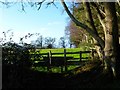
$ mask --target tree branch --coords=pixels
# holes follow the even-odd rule
[[[21,0],[21,5],[22,11],[26,12],[25,11],[23,0]]]
[[[118,5],[120,6],[120,0],[117,0]]]
[[[91,5],[95,7],[101,19],[104,19],[105,17],[105,13],[101,10],[99,8],[97,4],[98,3],[91,2]]]
[[[58,8],[54,2],[56,0],[54,0],[50,1],[48,4],[47,2],[47,7],[52,4],[58,9]]]
[[[40,9],[42,4],[45,0],[41,0],[43,1],[37,3],[37,5],[39,5],[38,9],[36,10],[39,10]]]
[[[104,48],[105,44],[103,40],[95,33],[93,29],[90,28],[86,25],[77,20],[71,13],[68,9],[67,5],[65,4],[64,0],[61,0],[61,2],[65,10],[71,19],[76,25],[81,27],[87,31],[96,41],[97,39],[97,42],[102,46],[100,47]]]
[[[90,23],[93,29],[98,36],[98,33],[94,24],[94,23],[91,11],[89,2],[85,2],[86,9],[88,14],[88,18],[90,19]]]

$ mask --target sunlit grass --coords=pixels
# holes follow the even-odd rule
[[[47,53],[51,51],[51,53],[63,53],[64,52],[64,48],[61,48],[57,49],[37,49],[36,52],[38,54]],[[80,54],[79,53],[77,54],[68,54],[65,56],[70,57],[77,58],[70,61],[79,61],[80,60],[79,57],[80,59]],[[39,71],[48,72],[47,67],[45,66],[40,66],[38,67],[33,67],[33,69]],[[66,52],[78,52],[83,50],[79,48],[78,48],[68,48],[67,47]],[[61,71],[61,67],[52,67],[51,70],[53,73],[60,73]],[[71,70],[79,66],[80,65],[69,65],[67,66],[68,70]],[[52,55],[52,57],[57,57],[55,56],[59,57],[57,56],[61,57],[64,57],[64,54],[60,54],[56,55]],[[90,56],[89,52],[88,54],[84,54],[83,52],[82,57],[90,57]],[[36,59],[37,60],[42,60],[42,58],[37,57],[39,58],[34,58],[34,57],[30,59],[34,60]],[[65,68],[63,68],[63,71],[65,71]],[[83,62],[85,59],[82,59]],[[38,61],[35,61],[36,64]]]
[[[52,68],[48,71],[47,67],[43,66],[38,66],[40,67],[32,67],[32,70],[43,72],[47,72],[51,71],[53,73],[61,73],[61,67],[50,67]],[[67,66],[68,71],[71,70],[76,69],[74,68],[81,66],[79,65],[71,65]],[[63,68],[63,72],[65,72],[65,68]]]
[[[64,53],[64,48],[61,48],[57,49],[37,49],[35,53],[39,54],[42,53],[40,54],[45,53],[49,53],[51,50],[51,53]],[[79,48],[68,48],[67,47],[66,52],[76,52],[83,51],[83,49]],[[70,57],[68,56],[70,56],[74,58],[80,58],[80,54],[79,53],[77,54],[67,54],[66,56]],[[64,54],[60,54],[56,55],[52,55],[52,57],[57,57],[55,56],[64,57]],[[82,58],[83,57],[89,56],[89,54],[82,54]],[[44,55],[42,56],[46,56],[48,55]]]

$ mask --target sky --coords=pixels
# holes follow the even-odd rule
[[[25,12],[21,10],[21,4],[16,4],[8,8],[5,8],[7,7],[1,5],[0,8],[0,38],[1,38],[3,34],[1,33],[4,31],[11,30],[11,33],[12,31],[14,36],[13,39],[14,41],[18,43],[19,39],[24,36],[28,33],[39,33],[44,37],[50,37],[58,39],[56,40],[58,41],[60,37],[64,36],[64,31],[68,21],[68,15],[64,12],[63,14],[63,10],[64,10],[60,2],[57,2],[55,3],[58,8],[57,9],[54,5],[50,5],[47,9],[46,6],[46,4],[43,4],[39,11],[38,11],[36,7],[30,7],[27,3],[25,7]],[[34,40],[38,37],[34,36],[29,39],[23,41],[30,43],[30,41]]]

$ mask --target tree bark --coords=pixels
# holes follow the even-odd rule
[[[87,16],[90,21],[90,24],[94,31],[95,31],[96,35],[100,36],[99,35],[98,32],[94,24],[95,24],[93,19],[92,14],[90,7],[90,3],[88,2],[83,3],[85,4],[87,13]],[[98,55],[100,60],[103,61],[103,50],[104,48],[98,43],[100,42],[98,42],[93,38],[96,51]]]
[[[103,41],[101,37],[98,36],[94,30],[90,28],[86,25],[77,20],[71,13],[68,9],[68,8],[65,3],[64,0],[61,0],[61,2],[65,10],[73,22],[77,25],[81,27],[87,31],[100,45],[103,49],[104,47],[104,53],[102,53],[104,57],[105,71],[106,71],[111,75],[114,77],[120,77],[120,61],[119,54],[120,56],[119,49],[119,44],[118,29],[118,25],[116,13],[115,2],[104,2],[105,16],[105,20],[104,20],[105,22],[103,23],[102,21],[105,37],[105,41]],[[104,18],[100,18],[103,19],[104,19]]]
[[[105,33],[104,31],[105,35],[105,46],[104,50],[105,54],[105,70],[106,70],[115,77],[118,76],[119,69],[118,65],[120,64],[119,61],[118,57],[119,55],[118,56],[119,52],[118,54],[119,50],[118,52],[119,44],[118,29],[118,25],[116,13],[115,4],[114,2],[106,2],[104,3],[106,16],[105,19]]]

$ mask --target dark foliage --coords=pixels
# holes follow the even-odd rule
[[[28,47],[24,47],[16,44],[17,43],[13,43],[7,42],[9,43],[5,43],[2,48],[2,77],[3,75],[2,79],[3,78],[2,82],[3,88],[6,87],[20,87],[22,81],[23,75],[25,69],[29,69],[32,65],[32,62],[30,60],[29,49]]]

